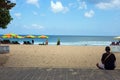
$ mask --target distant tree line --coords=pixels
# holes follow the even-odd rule
[[[6,26],[10,23],[11,19],[12,21],[13,19],[10,14],[10,9],[14,7],[16,4],[17,3],[13,3],[9,0],[0,0],[0,28],[4,29],[8,27]]]

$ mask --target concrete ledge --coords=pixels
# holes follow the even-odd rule
[[[120,52],[120,46],[114,45],[116,46],[109,46],[111,47],[111,51],[114,52]]]
[[[0,46],[0,54],[5,53],[9,53],[10,49],[9,51],[9,46]]]

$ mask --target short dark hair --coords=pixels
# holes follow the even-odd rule
[[[107,45],[105,49],[108,53],[110,51],[110,47],[108,46]]]

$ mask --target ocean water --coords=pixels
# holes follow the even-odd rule
[[[49,45],[56,45],[58,39],[60,39],[61,45],[73,45],[78,46],[83,45],[87,46],[92,45],[96,46],[94,45],[101,45],[105,46],[110,45],[112,41],[117,41],[115,40],[114,39],[115,36],[77,36],[73,35],[75,36],[71,35],[73,36],[67,35],[46,35],[49,37],[48,40]],[[13,41],[17,41],[21,44],[23,44],[23,41],[28,41],[32,42],[32,40],[34,40],[34,44],[41,44],[45,42],[46,40],[47,39],[33,38],[35,39],[28,38],[18,39],[12,38],[8,40],[12,41],[11,42]],[[36,34],[35,36],[37,36]]]

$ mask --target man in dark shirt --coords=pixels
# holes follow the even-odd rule
[[[115,64],[116,58],[114,54],[110,52],[110,47],[108,45],[105,49],[106,53],[103,54],[101,60],[102,64],[104,64],[104,68],[105,70],[114,70],[115,68]],[[101,68],[101,65],[100,67],[98,63],[97,66],[97,67],[101,69],[103,69],[103,68]]]

